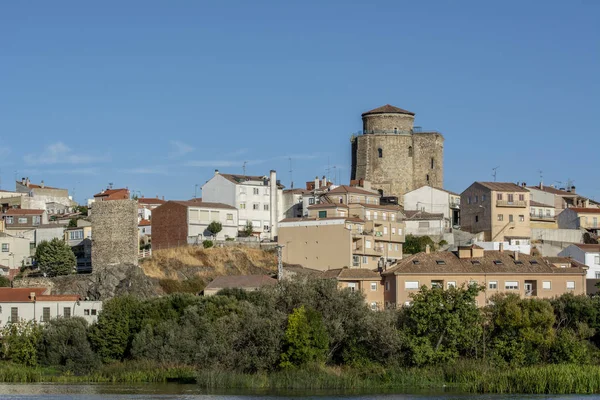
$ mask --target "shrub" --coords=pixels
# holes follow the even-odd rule
[[[213,241],[209,240],[205,240],[201,243],[203,244],[203,248],[205,248],[205,249],[213,247],[214,244]]]
[[[207,230],[212,233],[211,234],[215,236],[220,232],[222,231],[222,225],[220,222],[216,221],[213,221],[208,225]]]

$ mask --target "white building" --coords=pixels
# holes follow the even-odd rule
[[[0,328],[4,328],[8,323],[20,321],[34,321],[40,323],[44,323],[54,318],[61,317],[65,318],[74,317],[82,317],[90,324],[96,322],[99,314],[102,309],[102,301],[84,301],[77,295],[50,295],[48,288],[0,288]]]
[[[30,240],[26,238],[17,237],[6,233],[0,232],[0,266],[8,267],[11,269],[18,269],[23,265],[31,265],[30,248]]]
[[[428,186],[423,186],[404,194],[403,199],[404,210],[418,210],[433,214],[437,214],[441,213],[448,222],[450,226],[456,226],[460,225],[460,195],[443,189],[435,188]]]
[[[509,241],[499,242],[494,242],[474,241],[473,244],[478,246],[486,251],[490,251],[494,250],[499,251],[516,251],[522,254],[531,255],[531,243],[530,238],[520,237],[521,238],[513,237],[505,237]]]
[[[269,176],[253,176],[229,174],[222,174],[215,170],[215,175],[202,186],[202,201],[226,204],[238,209],[238,222],[239,230],[243,230],[247,223],[252,223],[254,232],[259,233],[262,237],[274,240],[277,235],[277,223],[284,218],[283,195],[283,187],[276,179],[276,172],[272,169]]]
[[[587,272],[587,279],[600,279],[600,244],[572,244],[560,252],[559,252],[558,256],[565,257],[569,257],[588,266],[589,268]]]
[[[440,213],[430,213],[418,210],[404,210],[405,217],[404,221],[405,225],[405,233],[417,236],[442,236],[449,231],[449,221],[444,218],[444,214]]]

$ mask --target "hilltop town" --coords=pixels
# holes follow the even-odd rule
[[[165,293],[152,285],[151,279],[179,279],[178,272],[161,271],[168,257],[183,254],[192,259],[188,275],[201,274],[208,285],[203,291],[207,296],[223,288],[255,289],[301,273],[338,281],[338,287],[362,292],[370,308],[376,311],[411,304],[411,295],[423,286],[448,288],[477,283],[486,287],[476,300],[483,306],[494,293],[514,293],[527,298],[550,298],[566,293],[593,294],[600,279],[600,246],[598,242],[600,204],[577,192],[575,186],[556,187],[542,183],[475,181],[458,194],[444,188],[444,137],[441,132],[428,131],[414,125],[415,113],[387,104],[362,114],[362,131],[352,136],[350,148],[352,163],[351,175],[345,184],[335,184],[326,176],[307,177],[305,186],[286,189],[273,169],[258,175],[248,175],[219,170],[201,187],[201,196],[185,199],[135,197],[128,188],[103,187],[85,204],[77,204],[67,190],[31,181],[26,176],[15,182],[15,190],[0,190],[0,272],[13,287],[38,287],[3,300],[12,305],[13,319],[29,315],[17,306],[23,295],[60,304],[71,300],[51,296],[52,289],[84,300],[74,309],[49,306],[42,311],[47,318],[69,315],[84,315],[92,320],[106,298],[143,288],[144,295],[149,297]],[[60,241],[73,250],[74,259],[66,277],[53,278],[47,271],[35,254],[44,242]],[[250,251],[259,253],[223,257],[218,272],[202,275],[201,270],[215,266],[217,258],[206,256],[212,252]]]

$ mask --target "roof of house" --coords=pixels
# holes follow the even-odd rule
[[[329,191],[328,194],[339,194],[352,193],[370,195],[379,197],[379,193],[373,191],[369,191],[365,189],[362,188],[345,185],[341,185]]]
[[[151,226],[151,221],[149,220],[143,219],[139,222],[138,226]]]
[[[377,204],[369,204],[361,202],[362,203],[350,203],[350,205],[357,204],[361,206],[366,208],[379,209],[383,209],[393,211],[400,211],[401,209],[400,205],[394,204],[383,204],[385,205]]]
[[[310,191],[305,189],[298,188],[295,188],[291,189],[287,189],[283,191],[284,193],[293,194],[301,194],[310,193]]]
[[[167,201],[163,199],[157,198],[147,198],[141,197],[143,198],[138,198],[138,203],[145,204],[165,204]]]
[[[269,285],[275,285],[278,280],[266,275],[240,275],[238,276],[221,276],[217,277],[206,286],[205,289],[243,288],[254,288]]]
[[[245,182],[248,181],[263,181],[269,177],[265,176],[254,176],[246,175],[228,174],[220,173],[219,175],[232,182],[236,184],[240,184]]]
[[[286,218],[278,222],[281,222],[279,223],[292,222],[310,221],[337,220],[342,220],[350,222],[365,222],[364,220],[359,218],[353,217],[346,217],[340,216],[338,217],[327,217],[323,218],[313,217],[304,217]]]
[[[174,201],[169,201],[171,202],[179,204],[187,207],[210,208],[227,209],[236,210],[236,208],[227,204],[210,202],[196,201],[183,201],[172,200]]]
[[[554,208],[554,206],[553,205],[549,205],[545,204],[532,200],[530,200],[530,206],[539,207],[543,207]]]
[[[341,203],[318,203],[320,204],[316,204],[308,206],[307,209],[311,209],[328,208],[348,208],[348,205]]]
[[[362,113],[362,117],[363,116],[374,114],[393,113],[395,113],[413,115],[414,117],[415,113],[413,113],[413,112],[393,106],[389,104],[386,104],[386,105],[373,109],[364,113]]]
[[[576,246],[585,252],[600,252],[600,244],[575,244],[575,246]]]
[[[484,251],[483,257],[466,258],[460,259],[456,253],[445,251],[443,252],[421,253],[410,256],[400,261],[393,267],[384,272],[383,275],[416,274],[485,274],[504,274],[518,274],[522,273],[533,274],[550,274],[555,273],[570,274],[585,274],[585,269],[580,267],[558,268],[547,262],[541,257],[522,254],[518,254],[518,260],[515,260],[514,252],[502,251]]]
[[[325,271],[321,274],[323,278],[334,278],[338,280],[381,280],[381,275],[377,272],[369,269],[359,268],[341,268]]]
[[[36,296],[36,300],[39,301],[76,301],[81,300],[81,296],[77,295],[38,295],[40,296]]]
[[[49,289],[45,288],[8,288],[4,287],[0,289],[0,302],[31,302],[34,300],[30,298],[30,293],[35,293],[36,297],[43,295]]]
[[[538,190],[557,195],[564,196],[579,196],[574,192],[569,192],[565,190],[561,190],[551,186],[543,186],[541,189],[538,184],[538,186],[529,186],[526,188]]]
[[[566,209],[571,210],[577,213],[591,213],[600,214],[600,208],[587,208],[575,207],[571,207]]]
[[[444,214],[442,213],[429,213],[424,211],[416,210],[405,210],[404,213],[406,217],[406,220],[440,220],[444,218]]]
[[[19,184],[23,186],[25,186],[29,188],[33,188],[50,189],[59,189],[59,188],[47,186],[45,185],[42,187],[41,185],[35,184],[34,184],[30,182],[24,185],[22,181],[15,181]],[[67,189],[63,189],[61,190],[65,190]]]
[[[433,187],[430,185],[424,185],[412,190],[405,193],[405,194],[410,193],[414,191],[418,190],[424,187],[429,187],[435,190],[439,190],[456,196],[460,196],[460,194],[454,192],[441,188]]]
[[[93,195],[95,196],[92,197],[103,197],[108,196],[119,193],[124,191],[128,192],[130,191],[126,188],[120,188],[118,189],[107,189],[99,193]]]
[[[20,209],[9,209],[3,214],[8,216],[29,215],[41,215],[46,211],[44,210],[40,210]]]
[[[510,182],[484,182],[478,181],[474,183],[476,183],[489,189],[495,191],[502,191],[523,192],[528,192],[527,189],[514,183]]]

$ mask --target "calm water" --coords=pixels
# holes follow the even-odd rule
[[[0,400],[97,400],[101,399],[134,400],[150,399],[155,400],[173,400],[177,399],[190,400],[248,400],[267,399],[271,400],[290,399],[320,399],[389,400],[440,400],[444,399],[459,400],[487,400],[548,399],[559,400],[600,399],[600,396],[584,396],[580,395],[566,396],[481,395],[433,394],[347,394],[288,392],[284,394],[271,394],[263,393],[241,394],[226,393],[220,394],[206,394],[193,385],[166,384],[160,385],[151,384],[145,385],[113,385],[103,384],[73,385],[51,384],[0,384]]]

